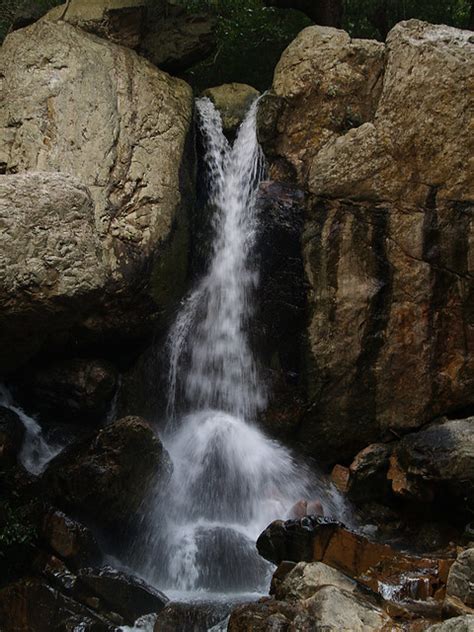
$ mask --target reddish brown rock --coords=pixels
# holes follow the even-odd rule
[[[338,464],[336,464],[332,470],[331,474],[331,478],[334,483],[339,490],[344,493],[348,492],[349,484],[350,472],[348,468]]]
[[[91,531],[83,525],[73,520],[58,510],[52,510],[45,515],[41,528],[41,537],[54,552],[54,553],[74,566],[89,565],[100,561],[101,555],[99,547]]]
[[[349,480],[347,486],[348,496],[355,502],[381,500],[387,497],[390,489],[390,485],[387,479],[387,474],[389,467],[389,460],[392,449],[391,447],[383,444],[371,444],[360,452],[356,456],[349,468]]]
[[[402,594],[406,583],[406,590],[415,598],[441,597],[446,584],[449,570],[454,561],[452,557],[440,558],[427,558],[410,556],[385,544],[373,542],[364,537],[349,530],[339,523],[320,518],[306,518],[287,522],[275,521],[262,533],[257,542],[257,547],[261,555],[276,564],[284,560],[321,562],[340,571],[377,592],[383,593],[387,586],[400,587]]]

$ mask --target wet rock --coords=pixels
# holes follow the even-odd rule
[[[390,484],[387,479],[387,475],[389,467],[389,459],[393,448],[383,444],[372,444],[357,454],[349,468],[348,497],[357,502],[382,500],[386,498],[390,490]]]
[[[160,481],[165,486],[171,473],[171,463],[167,453],[147,422],[137,417],[126,417],[103,428],[91,436],[68,447],[50,462],[43,476],[43,487],[46,493],[62,507],[73,510],[99,526],[110,529],[124,527],[128,521],[138,510],[153,481]]]
[[[113,623],[85,606],[64,595],[41,580],[31,578],[22,580],[15,584],[10,585],[0,590],[0,626],[3,632],[50,632],[54,630],[69,632],[76,629],[78,623],[85,632],[112,632],[117,628]]]
[[[331,472],[331,479],[338,489],[343,493],[347,493],[349,485],[350,472],[348,468],[337,463],[333,468]]]
[[[96,563],[101,560],[101,553],[98,545],[91,531],[83,525],[73,520],[58,510],[52,510],[46,514],[42,523],[41,532],[41,536],[54,553],[75,567],[79,567]]]
[[[299,519],[303,518],[308,515],[315,516],[324,516],[324,512],[322,504],[319,500],[300,500],[290,509],[288,518],[293,519]]]
[[[16,464],[22,445],[25,434],[25,429],[23,424],[17,414],[11,410],[0,406],[0,470],[8,468]]]
[[[327,585],[335,586],[349,592],[353,592],[356,588],[356,583],[340,572],[331,567],[319,562],[308,563],[300,562],[291,569],[279,586],[275,594],[276,598],[280,600],[293,601],[308,599],[314,595],[322,586]]]
[[[154,632],[174,632],[177,630],[186,630],[186,632],[205,632],[225,619],[230,609],[229,604],[221,603],[184,603],[174,602],[167,605],[159,614],[154,627]]]
[[[407,435],[398,444],[393,455],[389,476],[392,482],[393,491],[399,495],[429,502],[436,496],[440,501],[456,506],[461,512],[474,503],[474,418],[467,419],[446,421],[431,426],[418,432]]]
[[[261,534],[257,541],[257,549],[262,556],[276,564],[284,560],[311,562],[320,562],[334,568],[377,592],[385,586],[402,587],[407,581],[407,588],[414,598],[427,598],[441,593],[446,585],[449,570],[453,562],[450,557],[438,558],[426,558],[410,556],[385,544],[374,542],[345,528],[342,524],[323,518],[306,517],[301,520],[275,521]]]
[[[196,566],[199,570],[199,575],[196,581],[196,587],[213,592],[224,592],[233,593],[245,591],[260,591],[264,576],[269,572],[269,565],[257,554],[254,541],[243,534],[230,528],[220,527],[200,527],[196,533]],[[216,569],[220,570],[216,574]]]
[[[474,548],[470,548],[462,552],[451,567],[448,577],[446,595],[446,601],[449,608],[449,601],[453,598],[460,601],[466,606],[473,609],[474,615]]]
[[[430,626],[426,628],[426,632],[470,632],[474,631],[474,615],[466,615],[452,618],[440,623]]]
[[[99,597],[109,609],[120,614],[128,624],[132,625],[140,616],[161,611],[169,600],[164,594],[148,585],[138,577],[106,567],[96,569],[92,568],[81,569],[78,574],[78,581],[95,595]]]
[[[299,187],[272,181],[265,181],[260,186],[257,199],[257,208],[259,227],[256,248],[260,273],[259,290],[254,332],[255,344],[266,371],[266,378],[272,393],[268,406],[258,420],[274,436],[285,438],[294,434],[304,411],[303,342],[301,334],[306,318],[306,292],[301,247],[301,241],[304,219],[304,193]]]
[[[267,600],[253,604],[240,606],[234,610],[231,614],[227,628],[228,632],[246,632],[250,630],[253,632],[266,632],[270,630],[280,631],[287,630],[297,630],[300,632],[311,632],[314,628],[314,622],[301,604],[292,604],[271,600]]]
[[[82,358],[74,358],[40,367],[21,377],[19,386],[21,393],[22,403],[26,400],[30,408],[41,415],[47,421],[53,420],[66,422],[75,421],[97,422],[105,417],[117,387],[118,377],[116,369],[109,363],[103,360]]]
[[[0,161],[7,175],[3,180],[1,222],[10,228],[2,231],[0,290],[1,320],[0,358],[4,370],[17,367],[48,341],[49,350],[112,340],[136,339],[147,334],[181,296],[186,275],[187,247],[187,222],[182,194],[189,190],[191,178],[179,173],[182,164],[192,159],[186,144],[192,120],[192,96],[190,87],[181,80],[171,78],[131,50],[96,37],[62,21],[43,20],[8,35],[2,46],[0,64],[6,93],[0,109]],[[172,288],[169,283],[169,269],[173,270]],[[47,176],[28,173],[38,171],[49,172]]]
[[[206,89],[203,93],[203,97],[208,97],[214,104],[221,115],[224,132],[227,134],[234,134],[242,122],[248,109],[252,103],[260,94],[256,89],[249,85],[237,83],[230,83]]]
[[[389,617],[382,611],[372,604],[346,591],[331,585],[324,585],[310,598],[294,602],[270,600],[237,608],[231,615],[228,627],[229,632],[243,632],[249,630],[256,632],[265,632],[269,630],[289,630],[301,632],[312,632],[316,629],[321,629],[337,632],[341,630],[349,630],[356,632],[363,632],[367,630],[380,631],[391,622]],[[400,629],[395,625],[389,629],[395,630]]]
[[[352,632],[381,631],[391,623],[389,618],[381,609],[345,590],[333,585],[323,586],[310,598],[304,603],[312,619],[317,621],[321,628],[330,632],[338,632],[346,629]],[[397,630],[397,626],[392,624],[391,630]]]
[[[384,44],[352,39],[344,32],[317,26],[306,28],[286,50],[276,69],[272,92],[261,105],[260,134],[271,159],[271,176],[300,184],[309,191],[303,243],[309,313],[307,369],[308,404],[295,433],[303,448],[326,464],[350,462],[366,445],[400,436],[446,413],[471,406],[474,376],[472,324],[472,220],[474,193],[472,171],[467,167],[473,144],[465,125],[461,133],[459,124],[470,107],[469,88],[473,54],[470,32],[411,20],[396,25]]]

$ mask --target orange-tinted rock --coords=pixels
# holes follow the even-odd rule
[[[439,590],[445,588],[449,570],[453,562],[452,558],[422,558],[408,555],[385,544],[373,542],[364,537],[349,530],[339,523],[327,520],[307,517],[300,521],[274,522],[262,534],[257,542],[257,547],[261,555],[276,563],[283,560],[302,561],[318,561],[337,569],[361,583],[382,594],[390,593],[391,587],[398,590],[401,596],[424,599],[442,594]]]
[[[350,472],[348,468],[338,464],[336,464],[333,469],[331,473],[331,478],[334,483],[338,489],[342,492],[347,493],[349,486],[349,482]]]
[[[368,501],[385,499],[390,489],[390,485],[387,480],[387,472],[389,468],[389,457],[391,452],[391,448],[384,444],[371,444],[359,452],[355,457],[349,468],[348,496],[355,501]]]
[[[56,554],[67,561],[77,566],[100,562],[101,554],[98,545],[92,533],[88,528],[66,516],[66,515],[58,510],[54,510],[47,513],[44,518],[41,530],[41,535],[43,539]]]

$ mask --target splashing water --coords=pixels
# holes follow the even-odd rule
[[[320,498],[328,511],[340,515],[338,496],[328,487],[321,484],[305,467],[298,464],[287,449],[266,437],[253,423],[266,400],[247,334],[252,313],[252,298],[258,283],[258,273],[251,265],[258,227],[255,210],[256,194],[264,173],[264,158],[256,136],[257,101],[252,105],[231,148],[223,133],[221,118],[209,99],[199,99],[197,103],[200,129],[205,147],[205,161],[209,179],[209,206],[213,211],[214,239],[208,272],[187,299],[169,335],[169,426],[164,441],[174,464],[172,481],[164,497],[157,493],[142,547],[142,573],[163,588],[188,591],[203,590],[222,593],[262,591],[266,589],[270,567],[256,552],[255,540],[272,519],[285,517],[294,503],[303,498]]]
[[[16,405],[9,391],[5,386],[0,384],[0,405],[11,410],[18,415],[25,428],[25,437],[19,457],[22,464],[29,472],[36,475],[41,473],[49,461],[61,451],[61,447],[52,445],[46,441],[42,434],[42,429],[36,420],[32,417],[26,414],[23,409]]]

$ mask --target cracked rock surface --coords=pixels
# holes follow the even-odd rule
[[[471,32],[412,20],[395,25],[384,44],[350,38],[345,32],[318,26],[306,28],[283,54],[275,73],[273,88],[262,105],[259,134],[272,161],[270,172],[275,179],[294,180],[309,191],[303,246],[310,314],[307,330],[307,411],[297,429],[297,437],[308,451],[327,463],[342,462],[373,441],[393,439],[442,415],[469,411],[474,402],[474,292],[473,269],[474,218],[473,121],[474,43]]]

